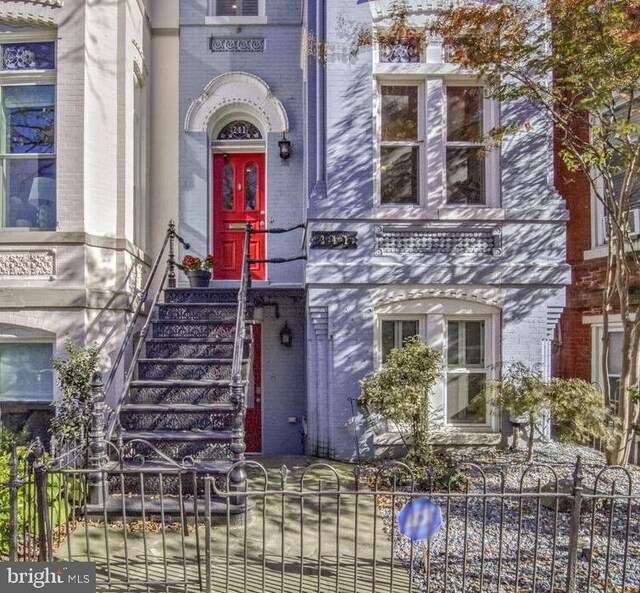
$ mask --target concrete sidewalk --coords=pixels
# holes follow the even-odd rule
[[[356,495],[353,465],[330,462],[331,469],[326,467],[309,469],[310,465],[326,461],[308,457],[251,457],[250,461],[259,463],[269,472],[266,485],[261,471],[248,465],[250,500],[255,506],[239,523],[229,528],[224,523],[212,527],[210,567],[212,592],[263,592],[374,591],[385,591],[410,591],[409,572],[399,561],[392,562],[391,540],[383,528],[381,513],[375,514],[373,500],[365,484]],[[97,563],[99,581],[113,583],[99,589],[120,592],[146,589],[141,582],[173,582],[176,590],[186,583],[188,590],[199,591],[200,580],[205,587],[206,568],[204,527],[184,533],[180,528],[166,530],[162,533],[123,531],[120,525],[110,526],[80,526],[58,552],[58,558],[66,560],[70,550],[73,560],[89,559]],[[289,469],[284,493],[280,493],[282,465]],[[342,493],[340,497],[330,493],[320,496],[313,492],[336,490],[339,479]],[[156,584],[150,590],[163,590],[164,586]],[[308,494],[299,496],[301,489]]]

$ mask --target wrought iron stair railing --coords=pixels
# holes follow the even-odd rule
[[[150,306],[146,312],[146,318],[139,335],[139,339],[134,350],[133,356],[125,375],[124,383],[118,392],[114,408],[109,412],[106,423],[105,440],[110,441],[118,424],[121,410],[135,373],[136,367],[152,322],[154,312],[160,300],[161,294],[165,287],[176,288],[176,241],[186,249],[191,247],[176,231],[175,223],[170,221],[163,243],[154,260],[143,288],[136,298],[136,305],[133,311],[133,315],[127,325],[124,338],[119,348],[104,387],[104,392],[109,393],[135,332],[138,322],[148,300],[150,293],[153,289],[153,295]],[[168,253],[163,272],[159,272],[166,252],[168,247]],[[160,273],[160,281],[156,282]]]
[[[238,436],[238,442],[232,443],[231,448],[234,464],[244,460],[245,442],[244,424],[246,412],[246,389],[248,377],[243,377],[243,367],[245,347],[248,335],[248,331],[252,331],[247,315],[249,292],[252,284],[251,271],[251,266],[257,264],[279,264],[307,259],[306,255],[288,258],[277,258],[257,259],[251,258],[250,248],[252,235],[263,234],[284,234],[300,229],[306,229],[306,225],[300,224],[286,228],[262,229],[254,229],[251,222],[247,222],[245,229],[242,269],[237,301],[238,302],[231,374],[231,397],[239,412],[236,418],[235,432]],[[236,484],[242,484],[244,477],[244,468],[239,464],[234,470],[231,480]],[[253,340],[250,340],[250,346],[253,347]]]

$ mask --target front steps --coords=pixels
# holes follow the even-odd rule
[[[238,430],[238,417],[241,412],[231,398],[231,378],[237,307],[235,290],[194,289],[165,289],[164,303],[158,305],[144,349],[144,356],[138,360],[135,376],[121,408],[119,418],[121,430],[118,436],[122,444],[126,459],[136,460],[146,475],[144,493],[157,496],[160,489],[158,474],[177,465],[192,468],[196,476],[209,475],[223,479],[233,463],[232,444],[236,448],[241,443],[242,431]],[[171,477],[170,472],[163,477],[162,494],[172,496],[194,491],[188,480]],[[130,512],[143,505],[133,503],[140,490],[140,476],[135,472],[126,476],[127,489],[132,495]],[[246,391],[252,342],[247,340],[244,347],[243,382]],[[106,503],[107,513],[122,511],[122,501],[113,501],[110,496]],[[121,484],[114,484],[110,491],[122,493]]]

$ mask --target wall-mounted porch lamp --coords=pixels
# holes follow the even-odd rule
[[[291,143],[286,137],[285,131],[283,133],[282,139],[278,141],[279,151],[280,157],[282,160],[286,160],[290,158],[291,154]]]
[[[286,321],[280,333],[280,343],[284,346],[289,348],[292,347],[292,331],[289,327]]]

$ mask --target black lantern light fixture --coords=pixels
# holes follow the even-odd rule
[[[289,327],[286,321],[280,333],[280,343],[284,346],[290,348],[292,347],[292,331]]]
[[[291,142],[287,139],[285,131],[283,134],[282,139],[278,141],[279,150],[280,158],[283,160],[288,160],[291,155]]]

